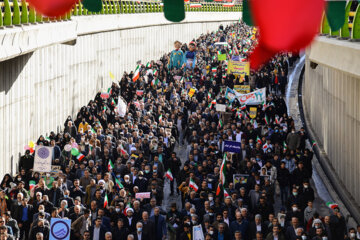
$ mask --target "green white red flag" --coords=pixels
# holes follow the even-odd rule
[[[169,168],[166,173],[165,176],[171,181],[173,181],[173,176],[171,171],[170,168]]]
[[[198,191],[198,187],[196,183],[194,182],[192,178],[190,178],[189,185],[190,189],[191,187],[196,193]]]
[[[140,66],[139,64],[136,68],[135,72],[134,73],[132,81],[133,79],[133,82],[135,82],[139,79],[140,75]]]
[[[114,167],[113,162],[112,164],[111,158],[108,163],[108,170],[110,173],[110,169],[111,171]]]
[[[108,204],[108,196],[106,190],[105,192],[104,205],[104,207],[105,209]]]

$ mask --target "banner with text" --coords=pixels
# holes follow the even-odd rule
[[[227,152],[240,153],[241,151],[241,144],[240,142],[230,141],[225,140],[224,143],[224,151]]]
[[[228,64],[228,74],[233,73],[231,74],[238,75],[243,75],[241,74],[249,75],[250,73],[250,66],[249,62],[245,62],[237,61],[230,60]]]
[[[36,146],[35,150],[35,154],[33,171],[36,172],[51,172],[51,167],[53,151],[53,147],[37,146]]]
[[[266,101],[266,88],[262,88],[247,94],[240,94],[236,92],[237,93],[236,96],[242,106],[243,105],[260,104]]]

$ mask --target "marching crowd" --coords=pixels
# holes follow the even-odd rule
[[[202,35],[188,44],[175,42],[173,51],[159,60],[139,65],[134,72],[125,73],[118,83],[113,83],[107,92],[100,92],[87,105],[82,107],[74,119],[70,115],[64,125],[64,131],[40,137],[35,145],[53,147],[53,165],[60,169],[55,176],[33,172],[35,152],[30,148],[20,160],[17,176],[6,175],[1,182],[0,201],[0,239],[49,239],[51,218],[67,218],[71,220],[71,239],[98,240],[158,240],[167,239],[190,240],[194,239],[219,240],[246,239],[286,240],[306,239],[323,240],[360,239],[360,227],[347,229],[346,222],[337,205],[332,204],[328,215],[320,215],[314,205],[314,191],[309,183],[312,175],[312,150],[305,147],[306,134],[303,128],[296,130],[292,117],[287,115],[287,108],[283,97],[287,81],[288,69],[297,58],[286,54],[279,55],[258,71],[245,76],[233,74],[227,70],[228,60],[246,61],[257,42],[257,31],[241,22],[226,27],[220,26],[218,31]],[[244,84],[251,85],[252,89],[266,87],[267,100],[255,106],[256,112],[249,113],[249,107],[227,97],[225,89]],[[241,143],[241,150],[236,153],[224,152],[225,139]],[[216,104],[226,104],[226,113],[216,112]],[[172,197],[164,195],[164,184],[169,184]],[[218,55],[224,54],[227,60],[218,61]],[[163,199],[182,199],[168,203]]]

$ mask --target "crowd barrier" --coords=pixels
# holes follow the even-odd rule
[[[99,13],[91,12],[84,8],[81,2],[75,5],[73,9],[70,12],[63,16],[58,18],[48,18],[37,13],[34,9],[29,7],[28,3],[24,0],[0,0],[0,28],[9,27],[24,24],[30,24],[47,22],[56,21],[71,20],[71,16],[93,15],[114,14],[123,14],[146,13],[152,13],[163,12],[163,4],[159,2],[135,1],[103,0],[103,8]],[[192,12],[239,12],[243,10],[241,4],[235,4],[217,3],[185,3],[185,11]]]

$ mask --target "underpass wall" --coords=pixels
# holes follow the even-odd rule
[[[188,42],[205,32],[217,30],[220,24],[226,25],[237,21],[242,14],[238,12],[213,13],[209,12],[187,13],[185,21],[178,23],[167,22],[162,13],[110,15],[83,17],[73,17],[72,21],[26,26],[0,30],[0,164],[0,179],[6,173],[16,174],[19,156],[24,153],[24,146],[31,140],[36,141],[40,134],[46,135],[53,131],[60,131],[64,129],[63,123],[68,115],[75,116],[79,109],[95,96],[100,89],[106,89],[112,82],[109,76],[110,70],[119,81],[123,72],[135,70],[137,60],[144,62],[159,58],[173,48],[173,42],[177,40]]]
[[[360,145],[359,141],[360,131],[360,43],[344,41],[322,37],[318,37],[312,45],[306,52],[305,75],[303,94],[304,113],[308,126],[314,134],[315,139],[319,146],[320,153],[326,157],[323,160],[329,174],[333,176],[334,183],[337,184],[339,189],[344,191],[341,197],[350,203],[347,205],[359,210],[360,196],[360,190],[359,186],[360,180]]]

